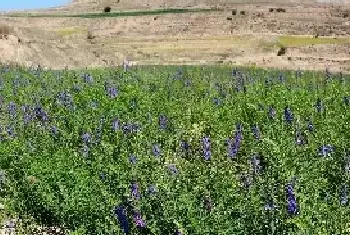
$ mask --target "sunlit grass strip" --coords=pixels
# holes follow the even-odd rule
[[[87,30],[82,28],[63,28],[56,30],[57,35],[62,36],[67,36],[78,33],[83,32],[87,32]]]
[[[321,37],[317,38],[314,38],[310,36],[298,36],[282,35],[284,36],[279,36],[278,41],[280,45],[285,46],[299,46],[317,44],[339,44],[350,43],[350,39],[349,37],[345,38],[325,38]]]
[[[167,9],[158,9],[150,11],[131,11],[117,12],[103,13],[105,12],[97,13],[92,13],[76,14],[72,15],[66,14],[68,15],[56,14],[35,14],[27,13],[29,14],[21,13],[8,15],[8,16],[13,17],[71,17],[90,18],[111,17],[115,17],[136,16],[157,15],[161,14],[180,13],[202,12],[219,11],[221,11],[221,9],[214,8],[208,9],[197,9],[175,8],[169,8]]]

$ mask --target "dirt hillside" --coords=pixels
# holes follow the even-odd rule
[[[299,67],[303,69],[324,69],[329,66],[336,71],[350,71],[350,15],[348,2],[343,1],[336,4],[320,3],[309,1],[305,4],[298,1],[251,0],[182,0],[178,1],[162,0],[136,0],[132,1],[120,0],[110,1],[74,0],[71,4],[59,8],[42,10],[40,12],[60,14],[96,11],[100,12],[106,6],[111,6],[112,11],[144,9],[166,8],[185,7],[202,8],[218,7],[219,11],[172,14],[160,14],[141,16],[107,17],[97,18],[63,17],[14,17],[4,16],[0,17],[0,57],[2,62],[14,61],[28,66],[39,64],[52,68],[63,68],[67,65],[72,68],[95,67],[119,64],[127,57],[133,64],[208,64],[221,63],[225,64],[252,65],[292,69]]]

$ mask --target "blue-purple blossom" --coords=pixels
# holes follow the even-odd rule
[[[269,119],[274,119],[276,114],[276,111],[275,110],[271,105],[268,110],[268,115]]]
[[[125,135],[131,133],[132,129],[131,131],[131,125],[126,123],[125,122],[122,126],[123,134]]]
[[[120,224],[121,228],[122,229],[124,234],[129,234],[130,230],[130,229],[127,216],[127,210],[125,206],[121,205],[117,206],[115,206],[114,211],[115,216],[117,216],[117,218]]]
[[[51,128],[51,132],[55,137],[58,133],[58,130],[56,126],[52,126]]]
[[[282,73],[278,75],[278,80],[281,82],[279,83],[284,83],[285,79],[283,74]]]
[[[285,107],[285,112],[284,110],[285,115],[285,119],[288,124],[292,124],[291,123],[293,120],[293,115],[291,109],[289,107]]]
[[[204,159],[206,160],[210,160],[211,156],[211,151],[209,150],[204,150]]]
[[[192,85],[192,81],[190,79],[186,79],[184,82],[184,84],[187,88],[188,87]]]
[[[236,126],[236,131],[238,132],[242,132],[242,125],[239,123],[237,123]]]
[[[253,171],[255,174],[259,174],[262,173],[263,169],[262,163],[260,157],[258,157],[255,153],[253,157],[252,156],[250,160],[252,167]]]
[[[233,158],[231,159],[235,158],[238,151],[238,149],[237,142],[234,140],[230,138],[227,141],[228,148],[227,146],[228,157]]]
[[[41,120],[46,121],[48,120],[48,116],[47,114],[40,105],[37,105],[34,109],[34,114],[37,119]]]
[[[232,69],[232,73],[231,71],[232,76],[236,76],[237,74],[237,70],[236,69]]]
[[[135,155],[131,154],[130,154],[129,158],[129,162],[133,164],[136,164],[137,160],[137,157]]]
[[[272,202],[274,201],[269,200],[271,201],[269,201],[265,204],[264,209],[266,211],[271,211],[276,209],[278,207]]]
[[[347,204],[348,200],[348,185],[344,184],[341,186],[340,193],[340,203],[342,206]]]
[[[152,150],[152,152],[155,157],[159,157],[161,153],[161,150],[158,144],[154,144],[156,145],[153,145]]]
[[[252,177],[249,175],[241,175],[241,183],[242,187],[243,187],[247,189],[249,189],[252,183]]]
[[[178,229],[177,228],[174,234],[175,235],[183,235],[183,233]]]
[[[6,131],[9,136],[12,137],[14,136],[14,128],[12,126],[8,125],[7,127],[6,125]]]
[[[318,155],[321,156],[326,157],[330,156],[331,153],[334,152],[335,148],[333,146],[329,145],[324,145],[320,147],[319,147],[318,151]]]
[[[346,174],[350,174],[350,151],[348,151],[348,154],[347,152],[344,164],[344,170]]]
[[[213,97],[213,101],[216,106],[220,106],[222,102],[220,98],[215,97],[214,99]]]
[[[14,102],[12,101],[11,101],[8,106],[8,110],[10,115],[14,116],[16,113],[16,106]]]
[[[182,150],[184,151],[188,151],[190,147],[190,146],[186,141],[182,140],[180,145]]]
[[[24,125],[27,125],[29,122],[29,120],[30,122],[32,118],[30,114],[26,113],[25,115],[24,113],[23,120]]]
[[[83,141],[84,144],[86,144],[90,142],[91,140],[91,135],[88,133],[84,133],[81,137]]]
[[[170,173],[174,175],[175,173],[175,175],[178,174],[178,170],[175,164],[170,164],[169,166],[168,164],[168,169]]]
[[[92,82],[93,78],[90,74],[84,74],[83,77],[85,83],[89,83]]]
[[[300,132],[300,130],[296,130],[295,139],[295,141],[297,145],[301,145],[305,144],[305,138],[303,134],[303,133]]]
[[[140,198],[139,186],[138,185],[136,182],[133,182],[130,187],[131,187],[131,195],[137,200],[141,199]]]
[[[84,157],[87,157],[89,152],[90,151],[88,146],[84,145],[81,150]]]
[[[73,92],[75,93],[79,93],[81,91],[81,87],[77,84],[74,84],[72,88]]]
[[[160,129],[164,129],[163,130],[167,128],[168,122],[168,118],[164,115],[160,115],[159,118],[159,123]]]
[[[202,141],[203,143],[203,152],[205,160],[209,160],[211,157],[210,142],[210,138],[208,137],[204,137]]]
[[[157,187],[155,185],[151,184],[147,189],[147,193],[151,195],[153,195],[157,193],[158,191]]]
[[[292,214],[293,215],[298,214],[298,208],[296,198],[293,187],[291,183],[288,183],[286,187],[287,205],[287,210],[288,214]]]
[[[105,181],[106,177],[106,174],[102,172],[100,174],[100,179],[101,181]]]
[[[21,108],[23,113],[26,113],[30,111],[30,107],[27,105],[23,105]]]
[[[260,139],[260,132],[259,128],[257,124],[254,124],[252,128],[252,131],[255,139]]]
[[[133,220],[137,227],[138,228],[142,228],[146,227],[146,224],[144,220],[142,219],[141,214],[139,211],[134,211],[133,216]]]
[[[318,98],[316,102],[316,105],[315,105],[318,112],[321,112],[323,110],[323,106],[320,98]]]
[[[118,96],[118,92],[117,88],[113,87],[108,87],[107,90],[107,95],[112,99],[116,98]]]
[[[56,102],[61,105],[68,106],[72,105],[73,101],[73,99],[72,97],[69,93],[65,92],[61,92],[57,95]]]
[[[311,120],[308,122],[308,126],[307,127],[310,132],[311,132],[315,129],[314,128],[312,121]]]

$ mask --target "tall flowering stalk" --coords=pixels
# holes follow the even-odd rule
[[[127,208],[123,205],[118,205],[120,206],[116,206],[114,210],[114,214],[117,218],[119,222],[121,228],[124,234],[129,234],[130,232],[130,228],[127,216]]]
[[[130,187],[131,187],[131,195],[137,200],[141,199],[140,198],[139,186],[138,185],[136,182],[133,182]]]
[[[290,183],[288,183],[286,187],[287,206],[287,213],[291,215],[295,215],[298,214],[298,207],[295,194],[294,191],[293,185]]]
[[[137,227],[138,228],[144,228],[146,227],[146,223],[145,222],[142,218],[140,211],[136,210],[134,210],[133,215],[133,220]]]
[[[210,138],[209,137],[205,137],[202,139],[203,147],[203,151],[204,159],[206,160],[210,160],[211,156],[210,142]]]
[[[293,115],[291,109],[289,107],[285,107],[284,113],[285,115],[285,119],[288,124],[291,124],[294,118],[293,119]]]

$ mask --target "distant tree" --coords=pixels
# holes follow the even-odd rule
[[[111,7],[108,6],[104,8],[104,12],[107,13],[109,13],[111,11]]]
[[[285,47],[281,47],[278,52],[277,55],[278,56],[284,55],[286,52],[286,48]]]

